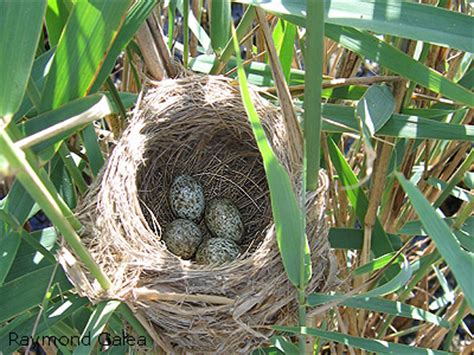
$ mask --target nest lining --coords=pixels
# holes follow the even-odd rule
[[[294,289],[287,280],[277,248],[267,184],[261,158],[237,88],[232,80],[221,77],[206,77],[193,76],[175,80],[166,80],[149,89],[125,132],[109,158],[105,168],[79,207],[79,217],[85,226],[83,240],[95,259],[112,281],[113,288],[105,295],[96,284],[88,282],[86,273],[64,257],[61,261],[77,289],[95,302],[111,296],[132,303],[154,325],[161,347],[168,351],[193,351],[219,353],[242,351],[247,352],[267,341],[272,332],[268,326],[274,324],[295,324],[297,306]],[[160,238],[166,225],[174,219],[167,196],[172,179],[179,174],[191,175],[203,185],[206,200],[215,197],[228,197],[235,203],[242,214],[245,227],[241,256],[233,262],[216,267],[183,260],[170,253]],[[319,190],[308,196],[308,232],[313,262],[313,278],[308,288],[309,292],[331,287],[329,272],[331,262],[324,211],[326,200],[327,177],[321,172]],[[284,166],[290,167],[286,130],[275,109],[253,92],[253,100],[273,149]],[[206,231],[203,221],[199,226]]]

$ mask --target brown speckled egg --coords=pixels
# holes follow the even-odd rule
[[[205,222],[209,230],[214,237],[230,239],[238,243],[243,235],[244,227],[240,213],[238,209],[232,201],[226,198],[216,198],[208,202],[205,212]]]
[[[181,257],[183,259],[190,259],[195,253],[202,240],[202,235],[198,226],[192,221],[184,219],[176,219],[167,226],[162,239],[164,240],[168,249],[174,254]]]
[[[169,196],[171,208],[175,216],[179,218],[189,219],[198,222],[201,220],[205,207],[205,202],[203,190],[200,184],[193,178],[187,175],[182,175],[175,178],[172,183]]]
[[[196,261],[201,264],[221,264],[235,260],[238,256],[240,252],[238,245],[233,241],[229,239],[219,238],[211,238],[201,244],[196,254]]]

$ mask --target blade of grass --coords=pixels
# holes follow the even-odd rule
[[[211,44],[213,49],[215,53],[219,56],[230,37],[230,28],[232,20],[231,11],[231,0],[212,0],[210,8],[210,30]]]
[[[170,0],[168,6],[168,47],[171,52],[173,46],[174,30],[175,24],[176,4],[176,0]]]
[[[40,319],[36,327],[36,334],[41,335],[49,335],[51,327],[66,319],[78,311],[85,308],[90,302],[85,298],[81,298],[77,296],[69,295],[67,299],[51,305]],[[33,328],[38,312],[33,313],[23,313],[26,314],[24,321],[9,329],[3,334],[0,333],[0,348],[6,353],[11,353],[20,348],[19,341],[14,342],[10,340],[10,333],[14,333],[20,335],[27,335],[32,333]]]
[[[474,101],[474,96],[470,91],[446,78],[434,70],[417,61],[398,49],[393,47],[371,35],[352,28],[336,26],[327,24],[326,29],[326,35],[346,48],[366,58],[376,61],[382,66],[408,79],[416,82],[420,85],[433,91],[466,105],[472,106]]]
[[[21,234],[13,230],[11,226],[4,222],[0,220],[0,287],[2,286],[8,274],[17,254],[20,245],[21,239]]]
[[[296,334],[303,334],[320,337],[329,341],[335,341],[346,345],[352,347],[377,353],[390,354],[411,354],[430,355],[443,354],[448,355],[449,353],[442,351],[422,348],[401,344],[371,339],[352,336],[335,332],[325,331],[313,328],[303,327],[296,327],[274,326],[273,329],[281,331]]]
[[[208,35],[201,25],[192,12],[187,11],[188,15],[188,26],[185,27],[190,29],[196,37],[202,46],[205,53],[212,51],[211,41]],[[188,0],[178,0],[176,4],[177,9],[184,15],[185,15],[183,2]]]
[[[239,23],[236,29],[237,36],[239,43],[247,35],[248,31],[252,24],[255,18],[255,9],[253,6],[249,6],[246,10]],[[214,74],[221,72],[223,68],[225,68],[229,60],[234,53],[233,40],[232,38],[229,38],[224,48],[221,52],[218,58],[220,60],[215,62],[209,73]]]
[[[56,266],[50,265],[29,273],[6,283],[0,289],[0,304],[2,311],[0,314],[0,320],[2,323],[38,305],[42,302],[46,292],[48,291],[47,286],[49,285],[51,277]],[[72,286],[63,272],[57,272],[54,276],[53,283],[58,283],[62,291],[66,291],[72,288]],[[56,296],[60,293],[57,286],[51,296],[52,297]],[[35,285],[35,287],[30,286]]]
[[[354,297],[352,298],[341,302],[341,305],[354,308],[361,308],[372,311],[385,313],[393,315],[427,322],[447,328],[450,328],[451,324],[443,318],[419,308],[399,302],[387,300],[379,297]],[[317,293],[309,295],[308,299],[308,304],[313,307],[329,302],[340,297],[340,295],[329,295]]]
[[[38,42],[42,28],[43,17],[46,10],[46,0],[31,1],[27,0],[10,1],[6,0],[0,1],[0,31],[2,38],[0,45],[0,76],[2,79],[0,83],[0,117],[4,117],[8,123],[20,106],[23,99],[32,67]],[[28,19],[28,21],[21,21],[24,19]]]
[[[391,118],[380,128],[376,136],[386,136],[400,138],[458,140],[474,142],[474,127],[467,125],[452,124],[439,122],[421,117],[393,114]],[[323,104],[323,117],[325,117],[323,124],[323,131],[332,132],[356,132],[360,129],[354,114],[354,109],[348,106],[329,104]]]
[[[153,348],[153,340],[150,336],[147,331],[143,326],[137,319],[133,313],[127,305],[122,302],[117,309],[116,313],[117,313],[124,319],[129,323],[139,336],[145,337],[147,346],[150,348]]]
[[[330,229],[328,238],[332,249],[353,249],[358,250],[362,249],[364,232],[362,229],[348,228],[336,228],[332,227]],[[399,236],[391,234],[388,234],[388,237],[393,248],[397,250],[401,248],[403,244]]]
[[[346,189],[346,193],[351,204],[354,207],[357,218],[361,221],[363,221],[368,207],[368,199],[359,184],[359,182],[343,155],[339,150],[337,146],[332,139],[328,136],[328,146],[330,156],[342,184]],[[379,220],[377,218],[373,231],[371,244],[375,257],[378,257],[394,251],[393,247],[384,230]],[[386,272],[390,279],[395,276],[395,271],[392,267]]]
[[[51,47],[56,46],[58,43],[62,32],[65,26],[71,10],[73,6],[73,2],[70,0],[48,0],[48,6],[46,11],[45,20],[45,24],[47,29],[48,37],[48,41]]]
[[[275,336],[270,339],[271,343],[276,349],[280,350],[282,354],[297,354],[299,350],[295,345],[288,340],[281,336]]]
[[[74,161],[69,150],[65,144],[61,144],[61,146],[58,152],[65,166],[73,180],[76,187],[81,195],[86,193],[88,188],[87,182],[85,180],[81,172]]]
[[[2,214],[6,215],[10,218],[13,218],[16,223],[22,225],[26,222],[28,218],[35,214],[39,211],[39,207],[34,201],[21,184],[16,180],[15,180],[7,196],[2,201],[2,206],[1,210]],[[7,158],[4,156],[5,160]]]
[[[33,64],[31,72],[31,78],[34,82],[40,93],[42,92],[46,76],[49,72],[50,64],[54,57],[56,47],[53,47],[46,52],[36,58]],[[18,110],[15,114],[13,119],[16,123],[25,116],[33,111],[33,105],[31,101],[28,96],[25,96]]]
[[[62,198],[66,204],[71,210],[75,208],[77,204],[77,193],[71,177],[61,157],[57,154],[51,161],[51,165],[54,165],[54,168],[51,168],[49,173],[51,181],[56,189],[57,192]]]
[[[394,252],[387,254],[378,258],[374,259],[367,263],[357,268],[353,271],[354,276],[360,275],[374,271],[380,269],[384,267],[390,262],[398,263],[402,261],[403,261],[403,256],[399,255],[392,261],[393,257],[397,254]]]
[[[463,178],[465,172],[471,169],[474,162],[474,150],[471,150],[470,152],[456,171],[449,179],[447,186],[443,190],[434,203],[433,205],[436,209],[442,204],[451,193],[453,189]]]
[[[304,139],[296,115],[290,95],[275,48],[265,14],[261,9],[256,9],[257,20],[261,28],[271,67],[272,78],[274,79],[279,101],[286,127],[290,145],[289,150],[291,169],[295,174],[299,174],[301,169],[301,162],[303,157],[304,147]],[[236,53],[239,53],[238,49],[236,47]]]
[[[283,29],[283,31],[279,39],[279,44],[277,45],[277,49],[283,72],[285,78],[288,84],[290,81],[290,76],[293,60],[295,41],[297,30],[295,25],[282,19],[281,18],[278,22]],[[307,32],[307,40],[309,38]],[[315,65],[318,66],[318,63]]]
[[[40,168],[37,170],[38,175],[44,186],[60,209],[62,214],[76,231],[81,229],[81,224],[77,218],[71,210],[67,205],[62,197],[58,193],[50,179],[48,173],[44,167],[39,167],[41,165],[37,162],[37,158],[31,151],[27,149],[24,153],[25,153],[24,157],[31,167],[38,167]],[[14,123],[9,125],[7,134],[17,139],[22,135],[18,128]],[[12,203],[16,203],[16,201],[12,199]],[[2,153],[1,147],[0,149],[0,156]],[[47,159],[50,159],[54,156],[52,155]],[[34,203],[31,199],[29,203]],[[8,154],[4,154],[6,155],[8,160]]]
[[[324,44],[324,1],[309,1],[307,4],[307,16],[314,20],[308,22],[306,37],[306,49],[304,53],[305,63],[305,82],[304,93],[305,97],[304,104],[304,139],[306,167],[306,185],[308,191],[315,191],[318,185],[320,164],[321,130],[322,121],[321,110],[322,74],[323,66]]]
[[[472,194],[467,190],[461,187],[457,186],[449,186],[448,183],[447,183],[442,180],[435,178],[431,177],[426,180],[428,184],[432,186],[441,191],[443,191],[449,187],[450,192],[449,193],[450,195],[459,199],[465,202],[468,202],[474,199],[474,195]]]
[[[73,354],[78,355],[83,355],[92,353],[98,340],[99,335],[101,334],[109,321],[110,318],[119,306],[121,302],[116,300],[109,301],[105,301],[101,303],[96,307],[87,324],[81,336],[81,341],[86,335],[90,341],[84,342],[80,342],[79,346],[75,348]]]
[[[474,26],[473,20],[469,15],[425,4],[401,1],[346,0],[331,0],[326,3],[325,12],[325,22],[329,24],[353,27],[364,30],[422,41],[459,49],[468,52],[474,52],[474,45],[471,38],[470,32],[465,30]],[[235,0],[237,2],[259,6],[271,13],[287,17],[299,25],[304,26],[306,4],[307,0],[273,0],[269,2],[257,0]],[[434,17],[438,21],[433,21]],[[439,26],[440,22],[444,26]]]
[[[284,267],[289,279],[295,287],[303,289],[307,283],[311,274],[311,262],[309,256],[309,248],[304,228],[301,222],[303,217],[300,209],[288,175],[274,154],[269,144],[257,113],[253,105],[247,83],[245,74],[239,57],[237,57],[238,65],[238,71],[240,87],[243,103],[252,127],[259,150],[262,156],[265,171],[270,189],[272,212],[274,217],[277,240]],[[233,35],[235,52],[239,53],[239,46],[234,32]],[[305,250],[304,255],[301,254],[300,245],[303,244]],[[301,270],[304,270],[303,277]]]
[[[80,1],[75,3],[58,44],[53,62],[43,90],[41,106],[41,112],[56,108],[69,101],[83,96],[89,92],[98,74],[124,20],[126,11],[131,0],[119,0],[112,2],[99,0],[84,2]]]
[[[80,134],[80,135],[88,157],[91,170],[93,175],[97,176],[104,163],[104,158],[99,144],[99,140],[96,133],[93,125],[89,124]]]
[[[474,288],[472,282],[470,270],[474,269],[474,255],[465,251],[460,247],[459,243],[446,223],[438,216],[433,208],[424,197],[420,191],[410,182],[405,179],[400,173],[396,173],[396,177],[407,194],[421,221],[425,229],[435,243],[439,252],[448,264],[465,295],[467,301],[472,309],[474,306]]]
[[[53,226],[30,233],[27,233],[22,227],[15,230],[21,234],[21,241],[20,248],[5,282],[9,282],[15,279],[47,266],[53,265],[57,263],[54,254],[58,248],[59,237]],[[58,268],[57,272],[62,272],[62,270]]]
[[[135,2],[125,18],[125,20],[111,46],[96,78],[95,79],[93,84],[89,91],[91,93],[97,92],[107,79],[109,76],[115,65],[117,58],[132,39],[139,28],[144,22],[155,6],[158,0],[140,0]]]
[[[449,351],[449,349],[453,343],[453,339],[456,333],[459,326],[463,320],[464,314],[465,314],[465,310],[468,306],[466,300],[464,299],[462,304],[460,308],[459,309],[451,328],[449,332],[444,340],[442,348],[443,348],[443,350]]]
[[[188,67],[189,57],[189,16],[190,18],[189,1],[191,0],[182,0],[183,4],[182,7],[183,19],[183,23],[182,27],[183,31],[183,43],[184,47],[183,54],[183,64],[186,69]]]

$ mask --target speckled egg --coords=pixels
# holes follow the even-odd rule
[[[202,235],[198,226],[192,221],[184,219],[176,219],[167,226],[163,236],[163,238],[168,249],[174,254],[184,259],[190,259],[195,253],[202,240]]]
[[[209,230],[214,237],[230,239],[238,243],[243,235],[244,227],[240,213],[235,204],[230,200],[226,198],[215,198],[208,203],[205,213],[205,222]]]
[[[201,220],[205,207],[205,202],[203,190],[200,184],[195,179],[190,176],[182,175],[175,178],[172,183],[169,196],[172,211],[176,217],[180,218],[189,219],[198,222]]]
[[[201,244],[196,254],[196,261],[201,264],[221,264],[235,260],[239,254],[240,250],[237,244],[233,241],[229,239],[221,238],[211,238]]]

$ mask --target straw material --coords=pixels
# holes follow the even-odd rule
[[[117,143],[104,169],[79,207],[79,217],[85,227],[81,237],[95,259],[112,281],[113,287],[106,293],[102,292],[72,255],[64,249],[61,262],[78,291],[95,302],[112,297],[126,301],[153,325],[155,339],[165,351],[226,353],[247,352],[266,343],[273,332],[269,327],[274,324],[295,324],[297,320],[296,290],[287,280],[277,247],[267,184],[261,158],[235,82],[222,77],[189,76],[181,79],[163,81],[148,89],[122,137]],[[245,231],[241,257],[217,268],[182,260],[169,252],[160,238],[166,225],[174,219],[169,205],[168,194],[172,178],[180,174],[192,175],[204,188],[206,200],[217,196],[231,198],[242,213]],[[308,232],[313,264],[313,276],[308,291],[326,290],[333,283],[332,259],[327,238],[328,230],[325,214],[328,179],[322,171],[318,191],[308,194]],[[253,100],[269,140],[280,161],[287,169],[290,165],[286,131],[276,109],[252,91]],[[199,227],[206,232],[202,221]]]

